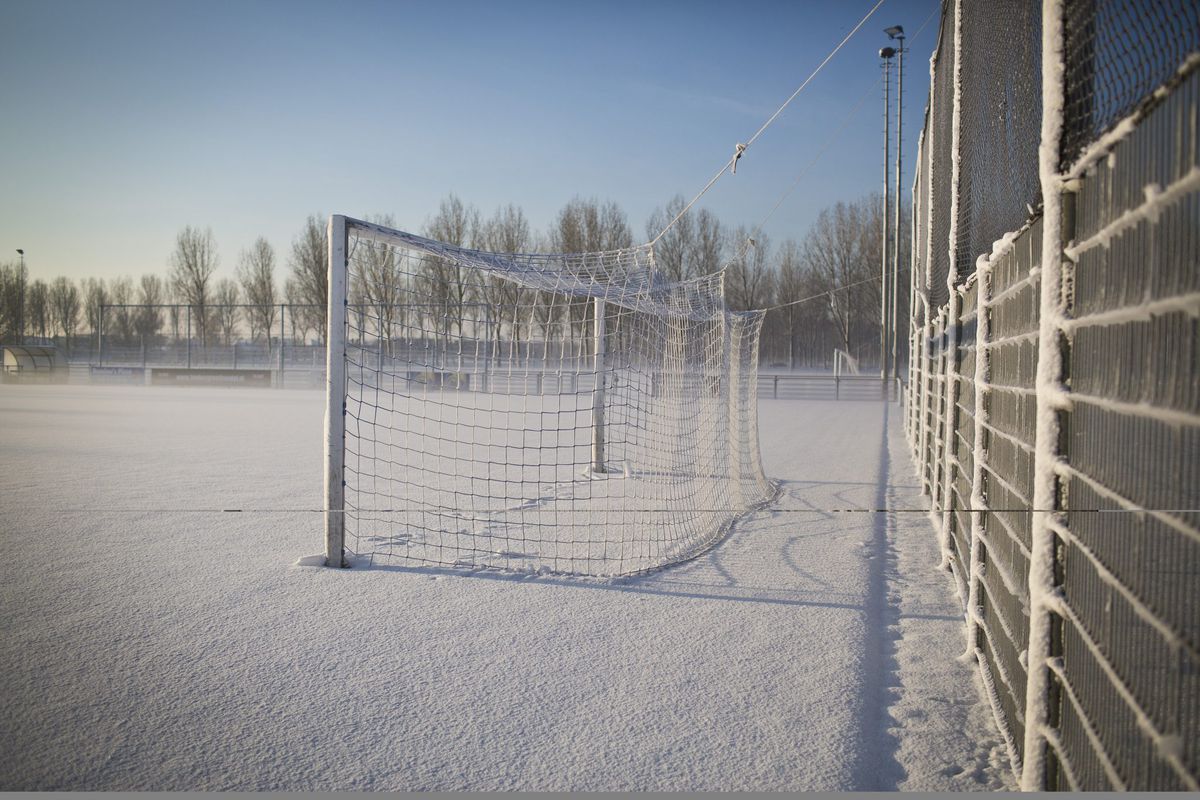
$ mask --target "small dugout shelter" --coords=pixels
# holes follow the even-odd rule
[[[3,345],[3,377],[5,381],[66,379],[68,364],[64,356],[56,346],[48,345]]]

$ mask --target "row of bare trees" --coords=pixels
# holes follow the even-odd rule
[[[25,335],[48,337],[60,331],[69,336],[75,334],[78,329],[86,285],[82,288],[63,276],[50,281],[29,280],[27,270],[18,263],[0,264],[0,342],[15,342]]]
[[[279,335],[280,305],[290,306],[288,335],[299,342],[324,335],[327,298],[327,227],[321,214],[307,217],[288,252],[286,273],[280,286],[275,248],[262,236],[239,254],[233,277],[220,277],[218,248],[212,230],[188,226],[178,233],[165,278],[151,273],[134,278],[29,280],[19,264],[0,265],[0,340],[13,341],[26,336],[71,338],[103,327],[106,340],[118,343],[153,343],[166,336],[181,337],[184,308],[192,336],[203,345],[249,341],[269,343]],[[827,363],[834,347],[870,361],[877,357],[878,343],[881,200],[875,195],[826,208],[800,240],[788,239],[776,246],[763,234],[726,226],[707,209],[684,210],[680,196],[653,211],[646,225],[647,240],[653,240],[671,220],[679,219],[655,244],[655,263],[671,280],[687,280],[726,268],[726,297],[734,309],[772,308],[766,316],[761,350],[767,363],[793,367]],[[584,339],[592,323],[590,302],[560,302],[559,318],[518,316],[518,286],[494,277],[467,276],[456,260],[429,259],[407,284],[396,275],[404,270],[394,249],[365,247],[356,255],[357,271],[350,287],[354,304],[371,307],[382,338],[422,317],[439,334],[461,331],[470,306],[488,306],[489,337],[499,340],[502,326],[520,340],[523,326],[538,324],[545,338],[553,324]],[[630,247],[635,239],[626,216],[617,204],[575,197],[562,208],[546,232],[535,232],[521,208],[509,203],[485,218],[477,208],[450,194],[420,231],[427,237],[458,246],[503,253],[589,253]],[[423,308],[404,302],[406,290],[420,294]],[[374,215],[370,221],[396,228],[392,215]],[[907,318],[904,295],[899,319]]]
[[[277,286],[275,249],[261,236],[239,256],[234,278],[214,278],[219,262],[215,240],[210,229],[201,230],[188,226],[177,237],[175,249],[171,256],[168,283],[174,301],[189,307],[197,328],[196,333],[202,345],[215,338],[217,344],[231,344],[239,335],[241,319],[245,321],[250,341],[270,342],[283,304],[295,307],[290,317],[292,338],[306,341],[311,333],[324,331],[324,307],[327,300],[325,226],[318,215],[311,215],[290,247],[289,270],[281,291]]]
[[[800,241],[788,239],[776,248],[767,237],[744,228],[727,228],[708,210],[687,211],[679,196],[653,213],[646,226],[647,240],[655,240],[655,262],[670,280],[687,280],[726,268],[726,298],[735,309],[771,309],[765,319],[762,350],[766,362],[778,366],[828,365],[836,348],[871,362],[878,358],[880,306],[881,201],[877,195],[826,208]],[[352,325],[390,347],[396,338],[483,335],[498,348],[500,340],[571,339],[583,350],[590,337],[592,305],[584,300],[521,288],[506,279],[471,272],[458,261],[428,257],[407,264],[394,248],[359,243],[351,279]],[[445,199],[422,231],[427,237],[458,246],[503,253],[591,253],[630,247],[635,241],[626,217],[618,205],[577,198],[563,207],[545,234],[535,234],[521,208],[508,204],[487,217],[454,195]],[[370,220],[394,228],[391,216],[377,216]],[[659,238],[664,225],[679,219]],[[906,302],[901,302],[901,319],[907,314]]]
[[[292,339],[306,340],[313,332],[323,330],[324,316],[309,307],[316,303],[324,306],[325,240],[324,223],[312,215],[293,244],[288,272],[281,291],[277,286],[275,249],[261,236],[246,251],[240,252],[234,278],[216,276],[220,261],[213,231],[187,226],[177,236],[166,277],[151,273],[139,277],[89,278],[76,282],[61,276],[50,280],[30,279],[25,266],[14,263],[0,265],[0,342],[17,342],[28,337],[61,338],[68,343],[83,333],[94,335],[102,330],[107,340],[117,344],[152,343],[166,336],[191,335],[204,344],[231,344],[247,333],[250,341],[270,341],[284,303],[295,307],[290,317]]]

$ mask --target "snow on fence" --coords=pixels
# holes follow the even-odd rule
[[[1042,7],[1020,0],[999,0],[983,9],[948,0],[944,8],[914,186],[911,353],[905,424],[944,559],[960,593],[968,628],[968,654],[976,660],[1017,774],[1025,788],[1198,790],[1200,777],[1200,391],[1200,8],[1188,1],[1047,0]]]

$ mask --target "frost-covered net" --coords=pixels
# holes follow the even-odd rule
[[[580,255],[503,255],[473,251],[370,225],[348,221],[348,299],[345,338],[345,532],[347,551],[373,562],[488,567],[598,575],[631,574],[691,558],[720,539],[739,516],[769,498],[772,490],[763,474],[759,457],[754,395],[761,315],[727,312],[719,275],[677,285],[660,280],[650,247]]]

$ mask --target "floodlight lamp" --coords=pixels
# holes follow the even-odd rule
[[[902,26],[891,26],[883,31],[892,39],[904,39],[904,30]]]

